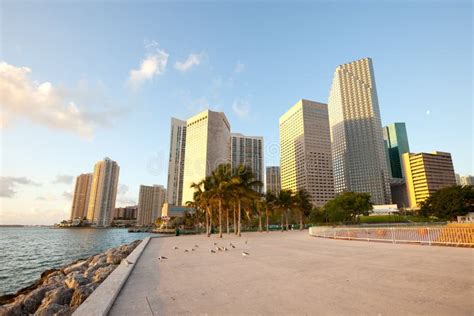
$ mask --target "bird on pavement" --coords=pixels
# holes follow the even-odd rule
[[[235,247],[231,242],[230,245],[232,248],[236,248]]]
[[[246,252],[242,252],[242,256],[245,257],[250,255],[250,254]]]
[[[185,252],[189,252],[188,249],[185,249],[184,253]]]
[[[194,245],[195,249],[196,248],[200,247],[198,245]]]
[[[211,254],[212,253],[216,253],[216,251],[212,249],[210,249]]]
[[[224,247],[223,248],[224,251],[228,251],[228,248]]]
[[[161,256],[157,259],[161,261],[164,260],[169,259],[167,257]]]
[[[246,239],[245,244],[249,243],[248,242],[248,239]]]
[[[121,260],[123,261],[126,266],[128,266],[134,263],[129,261],[126,259]]]
[[[174,246],[173,249],[176,250],[179,248],[176,246]]]
[[[197,249],[193,248],[192,247],[191,251],[195,251]]]

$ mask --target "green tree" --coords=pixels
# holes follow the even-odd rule
[[[366,193],[344,192],[334,198],[334,199],[329,201],[325,204],[324,209],[325,216],[329,222],[350,222],[354,223],[358,221],[358,217],[361,215],[368,215],[372,209],[372,204],[370,201],[370,194]]]
[[[293,204],[293,199],[291,190],[281,190],[278,194],[275,202],[276,206],[276,207],[279,211],[281,215],[281,231],[283,232],[288,225],[288,219],[290,210]],[[286,225],[285,227],[284,220],[285,216],[286,218]]]
[[[299,222],[300,230],[304,230],[304,217],[308,215],[309,215],[310,212],[312,208],[311,197],[309,193],[304,189],[299,189],[293,197],[293,202],[295,210],[298,212],[299,218]]]
[[[269,192],[267,192],[264,197],[264,203],[266,220],[266,231],[268,234],[269,230],[269,221],[270,213],[274,210],[276,202],[276,197],[273,193]]]
[[[452,186],[441,189],[437,191],[420,204],[420,213],[424,216],[434,216],[440,219],[449,220],[456,220],[457,216],[461,216],[465,215],[469,212],[474,212],[474,191],[473,186]]]

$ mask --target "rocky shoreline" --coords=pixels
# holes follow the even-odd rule
[[[31,285],[18,291],[17,293],[5,295],[0,297],[0,316],[35,315],[41,316],[58,315],[71,315],[77,308],[110,274],[139,244],[142,240],[137,240],[129,244],[125,244],[118,247],[109,249],[102,253],[90,257],[86,259],[79,259],[72,263],[61,268],[48,270],[42,273],[40,279]]]

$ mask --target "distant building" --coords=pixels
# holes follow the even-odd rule
[[[338,66],[335,71],[328,103],[330,128],[331,132],[332,158],[335,192],[336,194],[346,191],[362,192],[371,194],[371,201],[376,204],[384,204],[391,203],[390,182],[390,175],[388,170],[386,152],[384,145],[381,120],[372,61],[369,57]],[[283,165],[282,170],[282,187],[283,185]]]
[[[399,211],[396,204],[389,204],[387,205],[373,205],[373,208],[371,213],[370,214],[371,216],[382,215],[391,215],[399,212]]]
[[[395,204],[401,209],[405,209],[405,208],[409,207],[408,194],[407,195],[406,180],[403,178],[392,178],[390,182],[392,201]]]
[[[174,217],[182,217],[184,216],[186,212],[193,213],[194,209],[188,207],[171,205],[167,203],[165,203],[162,208],[161,215],[162,213],[161,218],[164,219],[168,219]]]
[[[457,221],[460,223],[474,223],[474,212],[470,212],[463,216],[457,216]]]
[[[154,224],[157,218],[161,217],[161,210],[163,205],[165,201],[166,191],[163,186],[159,185],[149,186],[141,185],[139,192],[139,197],[137,217],[137,226],[149,226]]]
[[[184,168],[185,158],[186,128],[186,121],[179,120],[175,118],[171,118],[170,146],[170,150],[168,170],[167,193],[167,202],[174,205],[182,205],[183,185]]]
[[[186,131],[186,149],[183,182],[183,193],[182,204],[186,204],[187,201],[193,201],[194,197],[194,189],[190,187],[192,183],[198,183],[215,170],[219,164],[230,163],[230,125],[224,113],[207,110],[194,116],[187,120]]]
[[[76,179],[75,187],[72,204],[71,213],[71,220],[78,219],[83,219],[87,217],[88,206],[89,204],[90,190],[92,182],[93,177],[92,173],[80,174]]]
[[[445,187],[456,185],[455,175],[452,161],[450,153],[442,152],[434,152],[432,153],[406,153],[402,155],[402,162],[406,183],[409,207],[413,209],[419,208],[420,203],[430,196],[436,191]]]
[[[474,176],[473,176],[467,175],[469,176],[460,176],[460,185],[464,186],[473,185],[474,185]]]
[[[264,171],[263,137],[253,136],[246,136],[236,133],[231,133],[231,164],[233,168],[243,165],[247,167],[249,171],[254,174],[254,180],[260,181],[263,186],[264,176],[263,177]],[[263,189],[259,190],[263,192]]]
[[[112,220],[115,207],[119,174],[120,169],[117,163],[109,158],[104,158],[104,160],[100,161],[95,164],[92,182],[91,186],[89,203],[87,216],[87,220],[97,227],[109,227]]]
[[[316,102],[302,99],[279,118],[280,140],[280,157],[281,179],[281,189],[286,190],[290,190],[295,193],[299,190],[304,189],[309,193],[313,204],[317,206],[321,206],[334,197],[334,187],[331,157],[331,150],[328,111],[326,104]]]
[[[389,159],[389,166],[392,178],[403,178],[403,171],[401,162],[401,158],[402,154],[410,152],[409,145],[405,123],[400,122],[396,122],[388,125],[383,128],[383,132],[384,138],[387,144],[388,150],[387,154]]]
[[[459,174],[455,173],[456,183],[457,185],[461,185],[461,179]]]
[[[266,192],[269,192],[275,195],[277,195],[281,190],[281,182],[280,167],[278,166],[270,166],[266,167]]]
[[[135,206],[127,206],[123,207],[115,208],[114,213],[114,220],[120,219],[121,220],[135,220],[137,217],[138,209],[138,205],[133,205]]]

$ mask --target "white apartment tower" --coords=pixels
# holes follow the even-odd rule
[[[370,194],[372,202],[376,204],[387,204],[391,203],[391,197],[387,159],[384,144],[380,113],[372,63],[371,58],[365,58],[360,60],[338,66],[335,71],[328,104],[331,136],[332,158],[335,190],[336,194],[345,191],[364,192]]]
[[[167,193],[167,202],[172,205],[182,206],[183,180],[184,173],[185,153],[186,131],[186,121],[179,120],[175,118],[171,118],[171,127],[170,150],[168,170]]]
[[[93,177],[92,173],[80,174],[76,179],[75,187],[72,205],[71,212],[71,220],[80,218],[81,220],[87,217],[88,206],[89,204],[90,190],[92,182]]]
[[[254,180],[259,180],[263,185],[264,179],[264,168],[263,137],[251,136],[247,136],[237,133],[231,133],[231,164],[233,169],[241,165],[246,166],[248,170],[254,174]]]
[[[281,189],[286,190],[290,190],[294,193],[303,188],[311,195],[312,203],[317,206],[321,206],[334,197],[334,188],[331,158],[331,152],[330,137],[327,105],[322,103],[315,102],[303,99],[298,102],[284,114],[280,118],[279,122],[280,126],[280,157],[281,179]]]
[[[165,202],[166,192],[165,188],[163,186],[159,185],[150,186],[140,185],[137,218],[137,226],[148,226],[153,225],[157,218],[161,216],[161,210],[164,203]]]
[[[224,113],[207,110],[194,116],[187,120],[186,129],[186,148],[183,183],[183,193],[182,204],[193,200],[194,189],[191,188],[191,184],[199,182],[214,171],[219,164],[230,163],[230,125]]]
[[[113,220],[117,191],[119,172],[120,169],[117,163],[109,158],[104,158],[104,160],[97,162],[94,167],[94,170],[90,193],[89,203],[87,215],[87,219],[94,225],[100,227],[105,227],[110,226],[110,222]]]
[[[279,193],[281,189],[281,182],[280,167],[278,166],[270,166],[266,167],[266,191],[267,193],[271,193],[275,195],[279,194]]]

